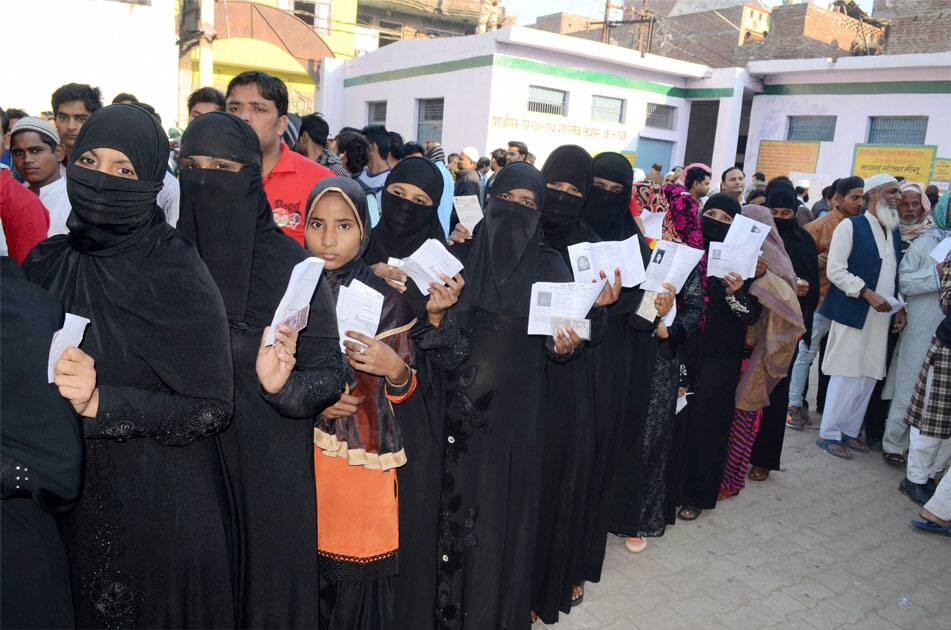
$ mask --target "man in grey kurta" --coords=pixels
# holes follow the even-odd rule
[[[898,348],[889,371],[889,382],[885,386],[894,385],[894,392],[883,439],[883,455],[888,462],[904,465],[904,454],[908,447],[908,426],[905,422],[906,411],[910,403],[918,375],[935,331],[943,318],[939,302],[939,280],[935,262],[929,255],[943,238],[943,230],[930,230],[912,240],[899,266],[898,278],[899,292],[906,297],[907,324],[901,335]],[[920,206],[930,214],[931,206],[927,198],[915,184],[902,187],[902,206],[907,202],[907,196],[915,190],[921,197]]]

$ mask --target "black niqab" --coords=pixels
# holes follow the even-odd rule
[[[580,197],[559,190],[548,188],[546,202],[542,209],[541,223],[546,241],[559,250],[564,250],[572,231],[576,228],[579,216],[588,198],[592,185],[593,171],[592,160],[587,151],[575,145],[564,145],[554,150],[549,156],[541,172],[546,185],[561,182],[572,184],[582,193]]]
[[[67,166],[67,192],[72,208],[67,220],[70,244],[76,250],[100,256],[110,256],[134,245],[150,225],[164,221],[164,215],[156,204],[156,197],[162,187],[169,148],[167,137],[156,119],[143,109],[129,105],[112,105],[98,112],[84,123],[76,139],[73,154],[78,161],[87,151],[104,148],[117,150],[125,154],[133,166],[138,179],[129,179],[83,167],[74,161]]]
[[[593,176],[622,185],[624,189],[618,194],[593,185],[586,206],[581,210],[580,219],[595,231],[603,241],[611,241],[624,240],[637,233],[636,224],[630,212],[630,205],[633,183],[633,169],[628,159],[618,153],[606,152],[598,155],[593,161]]]
[[[181,158],[199,155],[233,160],[243,164],[239,172],[214,169],[187,168],[181,171],[181,214],[177,228],[195,243],[223,297],[229,318],[262,328],[269,324],[286,288],[293,266],[308,257],[307,252],[277,228],[263,186],[261,174],[259,141],[251,127],[239,118],[225,112],[213,112],[200,117],[191,123],[182,137]],[[312,318],[302,334],[310,336],[336,336],[336,329],[326,325],[323,318]],[[321,301],[322,308],[333,309],[328,292]],[[319,288],[314,298],[323,293]]]
[[[441,242],[445,240],[445,234],[439,220],[437,212],[444,185],[443,178],[436,166],[429,160],[418,156],[401,160],[392,170],[386,179],[382,192],[379,223],[372,230],[370,245],[364,257],[366,263],[370,265],[387,261],[389,257],[404,258],[412,254],[428,239],[435,238]],[[395,183],[405,183],[415,185],[424,191],[432,201],[431,205],[418,204],[389,192],[388,187]]]
[[[501,200],[498,195],[517,189],[531,190],[535,194],[536,206],[541,207],[545,204],[546,188],[540,173],[532,166],[523,162],[515,162],[506,166],[497,174],[493,188],[493,195],[488,199],[481,228],[471,242],[471,247],[465,260],[464,276],[467,285],[460,298],[463,302],[497,314],[515,317],[527,317],[529,310],[531,285],[538,280],[542,271],[540,211],[513,201]]]

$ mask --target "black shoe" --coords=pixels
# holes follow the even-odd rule
[[[914,503],[923,506],[931,498],[931,494],[928,490],[927,484],[917,484],[912,482],[905,478],[900,482],[899,489],[902,493],[907,495]]]

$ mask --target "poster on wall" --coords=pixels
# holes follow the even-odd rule
[[[816,171],[821,142],[766,140],[760,140],[756,170],[765,174],[767,181],[777,176],[783,175],[788,177],[792,172],[807,173],[812,173]]]
[[[946,190],[951,182],[951,158],[939,158],[934,159],[934,165],[931,177],[931,182],[943,187]]]
[[[936,145],[893,145],[871,144],[856,144],[854,150],[852,174],[867,179],[879,173],[887,173],[896,177],[900,176],[912,182],[926,183],[930,181],[937,149]]]

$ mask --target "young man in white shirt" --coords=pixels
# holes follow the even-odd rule
[[[31,117],[20,118],[11,131],[11,152],[14,165],[27,184],[30,190],[36,194],[49,212],[49,228],[47,236],[69,233],[65,223],[71,211],[71,205],[67,194],[65,177],[61,173],[60,164],[65,155],[65,148],[61,143],[57,130],[47,120]]]

